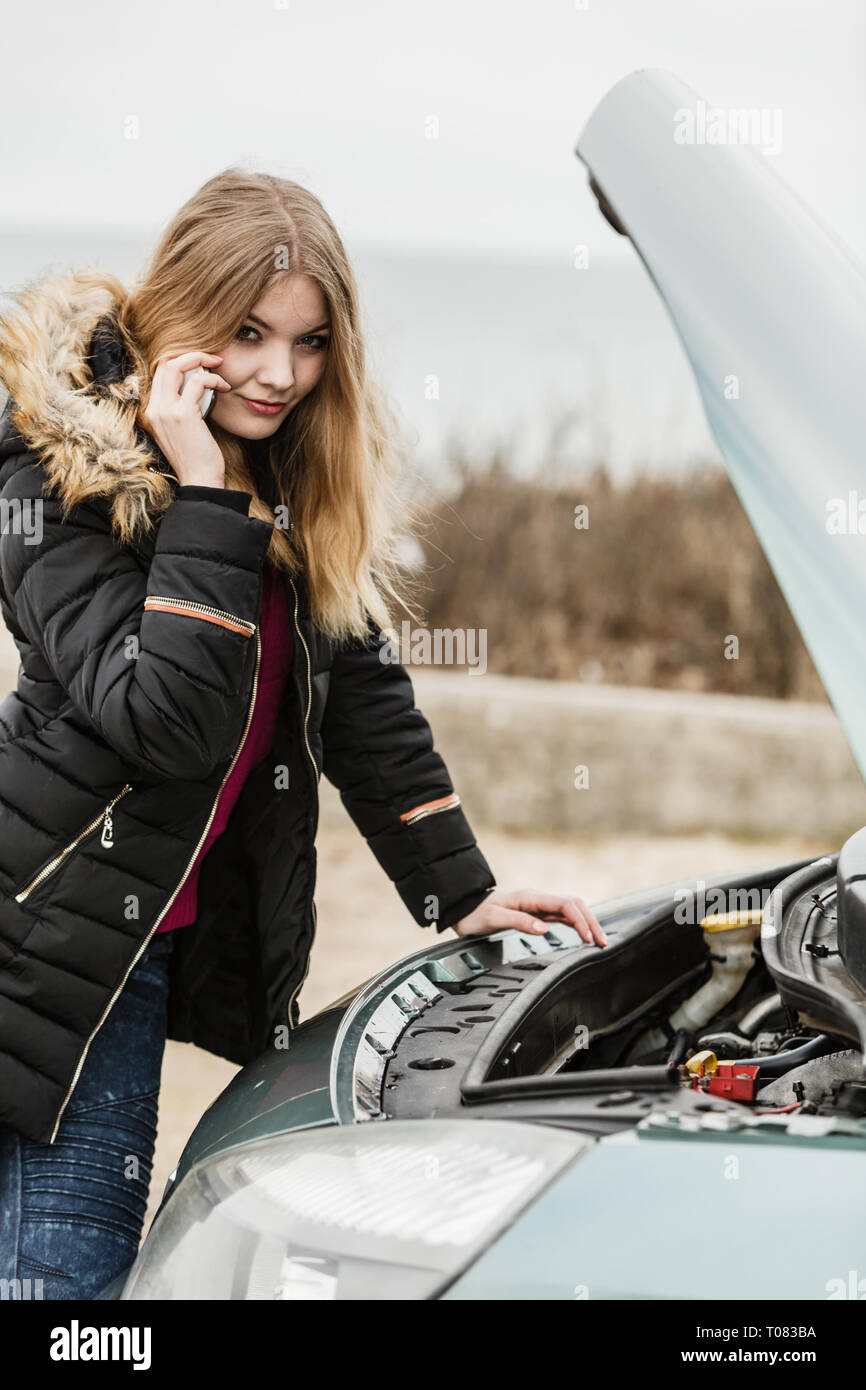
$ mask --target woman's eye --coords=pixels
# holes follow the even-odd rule
[[[297,339],[298,343],[315,351],[320,351],[328,345],[329,335],[313,334]],[[244,325],[238,330],[236,337],[242,341],[255,341],[260,339],[260,333],[251,325]],[[245,336],[249,334],[254,335],[251,337]]]

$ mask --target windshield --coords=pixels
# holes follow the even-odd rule
[[[866,780],[866,622],[866,468],[862,457],[866,427],[866,277],[860,264],[780,177],[773,166],[774,133],[767,112],[716,111],[670,73],[643,70],[621,81],[597,107],[576,149],[638,251],[667,306],[693,367],[708,419],[736,489],[789,604]],[[706,558],[714,566],[736,558],[713,553]]]

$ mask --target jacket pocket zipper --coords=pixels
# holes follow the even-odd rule
[[[399,819],[407,825],[410,825],[428,816],[457,808],[461,803],[460,796],[453,792],[451,795],[424,803],[402,814]]]
[[[70,842],[57,854],[51,857],[39,870],[26,886],[15,894],[15,901],[22,904],[30,894],[59,868],[80,843],[102,823],[103,829],[100,843],[107,849],[112,848],[114,844],[112,810],[119,799],[132,789],[132,784],[127,783],[112,799],[100,813]]]
[[[154,611],[172,611],[210,621],[232,630],[241,632],[248,637],[254,636],[256,629],[256,624],[224,610],[212,606],[175,597],[152,595],[147,595],[144,601],[144,609]]]

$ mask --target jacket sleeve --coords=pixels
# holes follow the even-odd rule
[[[197,485],[183,485],[175,491],[175,500],[197,500],[212,501],[218,504],[228,506],[247,516],[252,494],[246,491],[209,486]]]
[[[246,515],[229,495],[218,500],[177,494],[162,516],[149,572],[131,547],[121,545],[112,534],[108,506],[101,498],[76,505],[64,519],[39,467],[17,469],[0,495],[14,517],[15,499],[35,502],[36,525],[6,525],[0,535],[0,585],[18,622],[72,702],[110,747],[134,768],[156,777],[202,779],[235,751],[245,725],[256,661],[262,566],[273,525]]]
[[[336,649],[322,724],[325,774],[340,791],[342,802],[413,917],[420,925],[434,924],[440,933],[471,911],[497,885],[489,865],[479,849],[441,756],[435,749],[430,725],[415,704],[412,683],[402,663],[379,659],[389,645],[372,634],[366,644],[356,641]]]

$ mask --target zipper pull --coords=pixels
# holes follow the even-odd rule
[[[105,848],[112,848],[114,844],[113,835],[113,822],[110,804],[106,809],[103,820],[103,828],[101,838],[101,845]]]

